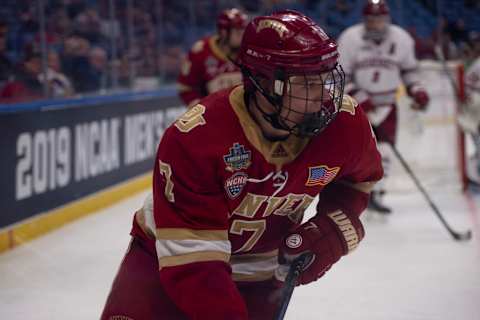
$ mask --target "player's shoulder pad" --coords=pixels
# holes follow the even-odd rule
[[[206,45],[206,40],[204,39],[200,39],[195,42],[191,48],[191,53],[196,54],[202,52]]]
[[[362,24],[357,24],[352,26],[351,26],[346,29],[341,33],[339,37],[339,41],[342,40],[357,41],[357,39],[361,39],[361,35],[363,26]]]
[[[342,112],[346,112],[352,115],[353,117],[355,114],[358,106],[358,102],[355,99],[350,96],[346,94],[344,94],[342,98],[342,104],[339,111]]]
[[[402,41],[414,41],[412,37],[406,30],[399,26],[394,24],[391,24],[390,27],[390,31],[392,36]]]
[[[200,100],[200,102],[193,106],[178,118],[173,124],[181,133],[188,133],[196,128],[205,127],[208,121],[210,129],[205,128],[201,130],[194,130],[197,131],[209,131],[214,127],[218,126],[225,122],[221,120],[229,119],[228,113],[231,112],[230,108],[223,107],[228,103],[228,94],[231,89],[224,89],[216,92]]]

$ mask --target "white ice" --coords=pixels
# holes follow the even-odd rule
[[[295,290],[285,319],[357,320],[479,320],[480,313],[480,195],[461,193],[455,171],[455,130],[450,118],[452,103],[448,90],[448,83],[437,79],[428,83],[430,92],[433,96],[429,111],[419,119],[412,116],[405,107],[406,100],[402,101],[401,130],[398,146],[451,226],[458,230],[472,229],[475,237],[469,242],[460,243],[452,240],[397,160],[393,160],[394,169],[388,185],[390,192],[385,201],[395,209],[390,217],[381,217],[368,212],[363,217],[366,228],[366,237],[358,249],[335,265],[326,276],[311,285],[299,287]],[[116,204],[0,256],[0,319],[19,320],[98,319],[110,286],[128,243],[132,214],[142,203],[146,193],[139,193]]]

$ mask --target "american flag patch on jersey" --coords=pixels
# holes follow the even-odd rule
[[[306,184],[304,185],[308,186],[325,185],[332,181],[340,170],[340,167],[336,167],[330,168],[329,167],[325,165],[320,165],[322,166],[310,167],[308,168],[309,172]]]

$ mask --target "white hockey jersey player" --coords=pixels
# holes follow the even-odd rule
[[[390,23],[389,9],[387,3],[383,0],[368,0],[363,9],[363,22],[347,29],[340,35],[339,40],[340,63],[344,69],[346,76],[346,92],[354,97],[366,112],[376,133],[385,171],[384,179],[388,174],[389,169],[388,148],[388,143],[394,144],[396,139],[397,118],[396,101],[396,93],[399,86],[404,83],[408,93],[414,100],[412,107],[421,110],[425,109],[429,100],[428,95],[419,82],[418,66],[414,49],[414,40],[406,31],[399,27]],[[371,205],[377,211],[384,213],[389,213],[390,209],[382,205],[375,198],[380,199],[385,192],[383,184],[379,183],[377,189],[372,194]]]

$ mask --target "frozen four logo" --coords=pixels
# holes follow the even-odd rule
[[[233,147],[229,148],[229,153],[223,156],[224,161],[226,165],[226,170],[232,172],[244,169],[246,169],[250,166],[251,162],[251,151],[245,150],[244,146],[234,142]]]

